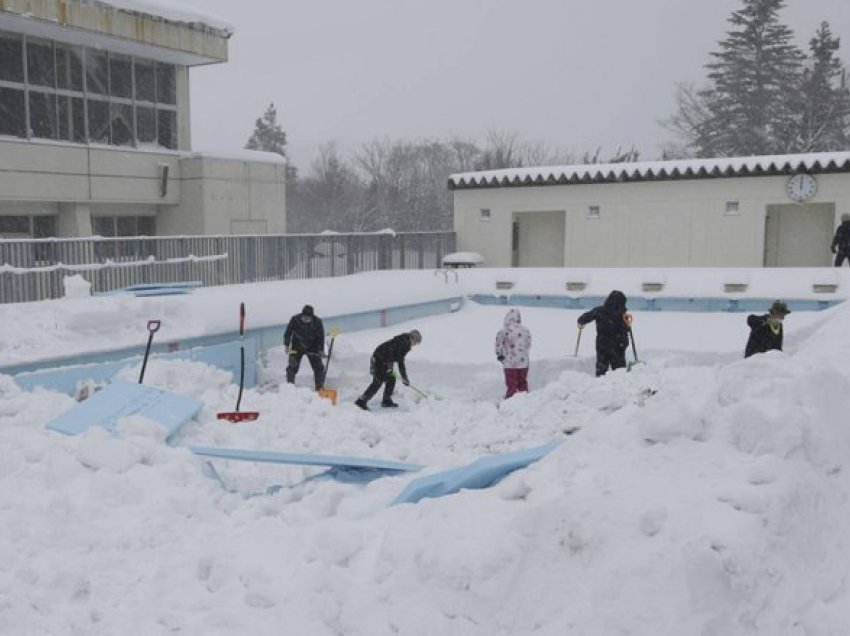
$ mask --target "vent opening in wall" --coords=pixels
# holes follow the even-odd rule
[[[490,221],[491,219],[491,209],[487,208],[484,208],[480,209],[479,217],[480,221]]]
[[[736,216],[740,214],[739,207],[739,201],[727,201],[725,206],[725,210],[724,215],[727,216]]]
[[[601,214],[600,206],[596,205],[588,206],[587,213],[587,218],[600,218]]]

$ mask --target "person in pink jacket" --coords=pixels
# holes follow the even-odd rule
[[[521,316],[518,309],[510,309],[505,317],[504,322],[504,327],[497,333],[495,343],[495,351],[497,359],[503,365],[507,389],[505,399],[509,398],[519,391],[528,392],[527,375],[530,362],[531,334],[527,327],[521,324]]]

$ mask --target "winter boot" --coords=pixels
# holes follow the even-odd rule
[[[389,408],[397,408],[399,405],[393,401],[389,398],[382,400],[381,405],[382,407]]]
[[[370,410],[365,400],[362,397],[355,400],[355,405],[359,407],[361,409],[365,411],[369,411]]]

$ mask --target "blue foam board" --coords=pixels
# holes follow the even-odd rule
[[[377,470],[397,472],[411,472],[421,470],[424,466],[394,461],[359,457],[282,452],[200,446],[188,446],[193,453],[201,456],[240,461],[245,461],[329,467],[350,470]]]
[[[48,429],[69,435],[77,435],[94,426],[99,426],[114,433],[118,420],[124,417],[135,415],[143,416],[162,425],[166,432],[166,441],[176,434],[184,424],[193,418],[201,410],[202,403],[191,397],[169,393],[152,387],[117,379],[82,403],[81,403],[47,423]]]
[[[492,486],[513,471],[526,467],[542,458],[561,444],[558,440],[542,446],[481,458],[466,466],[456,468],[415,479],[398,495],[391,505],[406,503],[415,503],[426,497],[431,498],[453,494],[463,489],[482,489]]]

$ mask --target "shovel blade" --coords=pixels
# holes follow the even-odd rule
[[[338,390],[333,388],[322,388],[317,391],[319,396],[325,399],[330,400],[333,405],[337,405]]]
[[[225,420],[232,423],[238,423],[257,420],[260,414],[259,412],[243,411],[236,411],[232,412],[221,412],[217,413],[217,419],[221,420]]]

